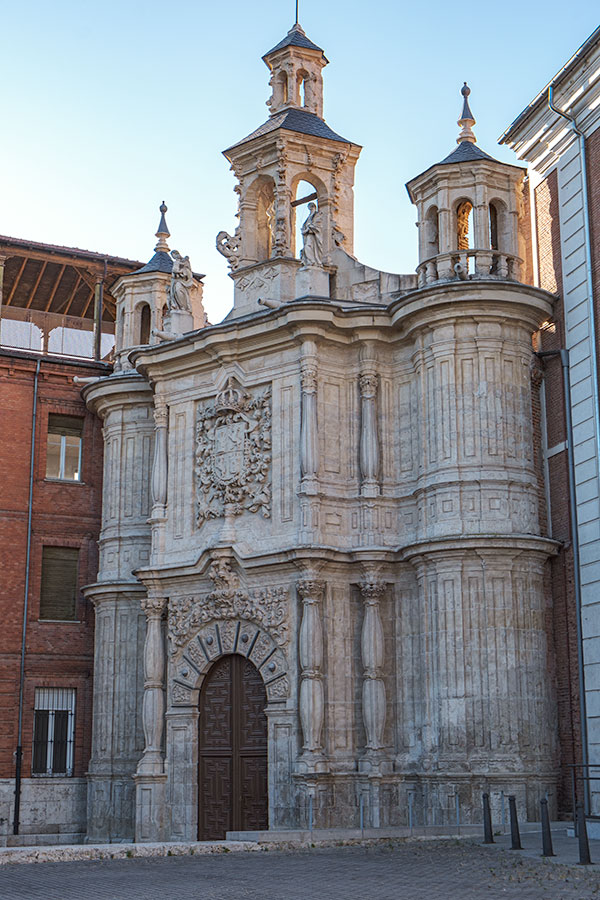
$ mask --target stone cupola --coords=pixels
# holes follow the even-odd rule
[[[284,39],[262,57],[272,74],[270,81],[273,93],[267,103],[272,116],[286,109],[302,109],[323,118],[323,89],[322,70],[328,63],[323,50],[307,38],[305,33],[299,24],[295,23]]]
[[[167,241],[170,236],[165,216],[168,208],[163,201],[160,207],[160,220],[156,234],[157,242],[154,248],[154,254],[146,265],[132,273],[121,277],[111,290],[116,301],[115,357],[115,371],[133,369],[128,357],[133,348],[156,343],[167,337],[176,338],[179,332],[191,331],[206,324],[202,300],[202,276],[191,272],[188,258],[169,248]],[[184,302],[173,300],[173,286],[177,283],[177,288],[184,279],[185,294],[179,288],[179,297],[184,297]],[[173,271],[187,260],[187,280]],[[178,327],[172,328],[176,320]]]
[[[458,123],[461,129],[455,150],[441,161],[407,183],[409,196],[418,209],[419,251],[418,282],[420,286],[442,280],[486,278],[519,280],[522,260],[519,251],[519,220],[523,215],[522,189],[526,169],[497,161],[478,147],[473,129],[475,122],[469,103],[470,88],[465,82],[461,92],[463,99],[462,111]]]
[[[275,306],[305,295],[329,298],[329,272],[332,251],[339,246],[351,254],[353,245],[354,170],[361,148],[332,130],[323,119],[323,92],[322,69],[328,62],[322,49],[311,41],[297,22],[284,38],[263,57],[271,73],[270,117],[260,127],[224,152],[237,179],[235,190],[239,197],[238,225],[233,234],[221,230],[217,236],[217,250],[228,259],[235,285],[233,317],[259,311],[258,301]],[[301,260],[298,247],[299,224],[311,215],[318,223],[318,253],[311,253],[309,262]]]

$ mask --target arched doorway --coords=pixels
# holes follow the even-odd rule
[[[258,671],[250,661],[240,655],[229,655],[221,658],[212,666],[203,683],[200,696],[199,737],[199,840],[224,839],[226,831],[260,830],[268,828],[267,769],[267,722],[264,710],[267,704],[266,690]]]

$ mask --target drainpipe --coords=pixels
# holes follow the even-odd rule
[[[30,462],[26,558],[26,566],[20,666],[17,745],[15,755],[15,794],[13,828],[13,835],[19,835],[20,803],[21,793],[22,749],[22,731],[23,717],[26,640],[30,570],[30,561],[32,526],[32,506],[34,475],[36,423],[37,413],[38,385],[41,360],[38,358],[35,371],[34,382]]]
[[[575,472],[572,416],[570,402],[570,386],[569,351],[565,349],[536,352],[536,356],[540,358],[559,356],[561,361],[563,376],[563,387],[565,399],[565,421],[567,437],[568,482],[570,507],[571,539],[573,555],[574,588],[576,607],[577,653],[578,667],[579,705],[581,724],[582,760],[585,775],[589,775],[588,763],[587,724],[584,661],[583,657],[580,558],[578,532],[578,521],[575,490]],[[590,798],[589,781],[584,780],[584,803],[586,816],[590,814]]]
[[[583,220],[584,224],[584,239],[587,263],[586,268],[591,370],[593,403],[595,427],[597,465],[600,465],[600,407],[598,393],[598,364],[592,262],[591,234],[588,191],[587,158],[584,133],[578,127],[575,117],[559,109],[553,102],[553,84],[548,87],[548,107],[568,122],[570,127],[578,139],[581,164]],[[581,621],[581,598],[579,594],[579,604],[577,620],[578,630],[578,657],[583,667],[583,653]],[[583,750],[582,761],[587,767],[588,759],[587,736],[587,721],[584,728],[582,723],[582,736]],[[589,794],[589,782],[587,782],[586,801],[586,815],[590,815]],[[573,508],[572,520],[576,519],[575,496],[574,491],[570,501]],[[566,404],[570,417],[570,392]],[[580,572],[576,572],[576,581],[580,581]],[[580,689],[583,675],[580,674]],[[584,702],[582,714],[585,710],[585,697]],[[600,471],[598,477],[600,484]]]

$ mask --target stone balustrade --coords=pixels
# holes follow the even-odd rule
[[[468,249],[439,254],[421,262],[417,268],[418,287],[421,288],[440,281],[488,278],[502,280],[519,281],[522,259],[511,254],[489,249]]]

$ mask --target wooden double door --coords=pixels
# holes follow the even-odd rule
[[[199,738],[199,840],[224,839],[226,831],[260,830],[268,828],[267,759],[267,722],[264,710],[267,703],[266,692],[260,674],[250,661],[240,655],[229,655],[218,660],[206,675],[200,696]]]

